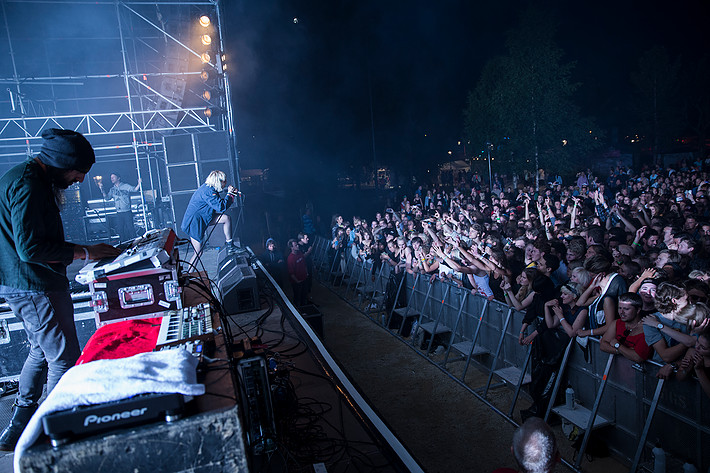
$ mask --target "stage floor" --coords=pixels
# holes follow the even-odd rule
[[[270,350],[278,354],[273,357],[289,372],[288,381],[293,388],[287,397],[274,401],[281,413],[277,415],[277,430],[291,432],[281,440],[285,443],[272,454],[258,458],[253,466],[253,471],[285,472],[322,462],[326,465],[328,472],[339,472],[352,471],[353,465],[384,472],[397,472],[406,471],[392,456],[388,446],[360,420],[360,415],[352,410],[347,400],[331,380],[329,370],[324,368],[319,360],[310,349],[308,340],[297,324],[291,324],[290,316],[284,317],[284,302],[280,301],[277,293],[260,279],[259,283],[262,306],[261,310],[237,314],[227,317],[234,340],[259,335]],[[213,281],[216,273],[218,252],[216,247],[205,251],[201,261]],[[12,472],[12,453],[0,458],[0,472]],[[8,418],[13,395],[0,399],[0,409]]]

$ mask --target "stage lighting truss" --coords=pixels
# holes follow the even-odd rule
[[[204,111],[203,109],[203,113],[208,119],[211,118],[216,118],[221,115],[223,111],[221,107],[213,106],[209,106],[211,107],[205,107]]]
[[[218,73],[218,71],[215,66],[209,63],[205,63],[202,67],[200,74],[200,78],[203,83],[207,87],[214,88],[220,80],[222,78],[222,74]]]
[[[213,87],[205,83],[201,96],[202,99],[205,103],[205,107],[202,114],[208,118],[215,117],[223,113],[224,109],[224,93],[220,86],[220,82],[215,82]]]
[[[150,9],[142,2],[121,2],[118,9],[110,2],[98,2],[97,13],[102,19],[109,19],[124,33],[111,35],[120,39],[121,64],[128,65],[123,72],[104,72],[104,62],[85,67],[91,74],[69,74],[27,78],[19,74],[19,83],[7,91],[8,113],[0,116],[0,156],[9,159],[23,159],[41,143],[41,131],[49,123],[61,128],[76,129],[100,141],[98,148],[107,151],[115,149],[137,149],[150,146],[161,146],[161,135],[178,130],[193,132],[223,129],[232,130],[226,73],[223,68],[226,58],[221,48],[219,9],[224,0],[195,0],[176,2],[172,0],[155,0],[156,5],[167,5],[165,10]],[[87,85],[95,97],[96,109],[86,113],[67,113],[68,106],[60,110],[46,109],[32,103],[32,93],[51,83]],[[196,90],[197,100],[184,103],[179,92],[181,82],[184,90]],[[124,96],[132,100],[133,109],[126,111],[116,105],[115,96]],[[178,30],[176,20],[189,14],[193,21],[189,29]],[[66,0],[60,3],[82,5],[90,3],[83,0]],[[104,79],[109,85],[103,90],[95,84]],[[23,7],[24,2],[18,2],[19,7],[31,12],[31,6]],[[9,35],[8,42],[23,40]],[[22,63],[17,67],[20,71],[28,68]],[[63,104],[70,100],[60,96]],[[226,120],[214,120],[217,115]],[[82,110],[83,102],[75,108]]]

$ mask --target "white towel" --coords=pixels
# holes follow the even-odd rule
[[[198,359],[182,348],[140,354],[127,358],[112,360],[99,360],[73,367],[65,373],[52,391],[34,414],[21,436],[15,449],[14,462],[14,473],[20,473],[20,460],[22,455],[38,438],[42,430],[41,418],[45,415],[79,406],[90,405],[119,400],[146,393],[180,393],[186,395],[200,395],[205,393],[205,386],[196,382],[196,370]]]

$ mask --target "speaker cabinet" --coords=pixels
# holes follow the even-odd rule
[[[229,255],[228,252],[228,248],[225,247],[220,250],[218,256],[218,280],[222,279],[225,276],[230,272],[233,271],[236,266],[248,266],[248,262],[247,258],[243,256]]]
[[[164,136],[163,141],[165,153],[165,171],[167,176],[168,194],[171,199],[173,214],[173,219],[176,231],[182,239],[186,236],[179,228],[181,222],[190,197],[206,179],[210,172],[217,170],[224,171],[228,185],[238,186],[237,177],[238,173],[233,168],[231,156],[229,136],[226,131],[209,132]]]
[[[231,270],[225,272],[223,276],[219,278],[217,286],[218,286],[220,300],[223,308],[227,315],[256,310],[260,308],[256,275],[252,268],[248,265],[234,265]]]
[[[194,161],[194,150],[192,134],[183,134],[177,135],[167,136],[163,138],[167,165],[185,163],[189,163]]]

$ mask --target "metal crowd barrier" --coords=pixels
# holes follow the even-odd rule
[[[330,248],[330,241],[317,237],[314,243],[315,276],[328,285],[346,301],[432,362],[514,424],[513,413],[524,386],[530,382],[531,346],[521,346],[517,341],[524,314],[499,301],[487,299],[468,290],[423,274],[395,273],[389,264],[358,260],[346,249],[339,251]],[[574,470],[579,472],[592,434],[601,436],[612,451],[631,466],[631,472],[649,468],[653,461],[650,449],[659,444],[670,456],[668,472],[685,462],[692,464],[700,471],[710,471],[710,401],[695,380],[665,382],[656,378],[658,363],[635,364],[621,356],[610,355],[598,349],[599,340],[589,337],[588,361],[576,341],[571,340],[564,354],[545,419],[554,411],[564,422],[576,426],[583,436],[581,445],[574,458],[563,461]],[[490,397],[491,390],[503,386],[513,387],[512,401],[506,406],[496,405]],[[471,386],[465,379],[472,363],[488,375],[484,386]],[[554,402],[569,384],[575,392],[574,408]]]

